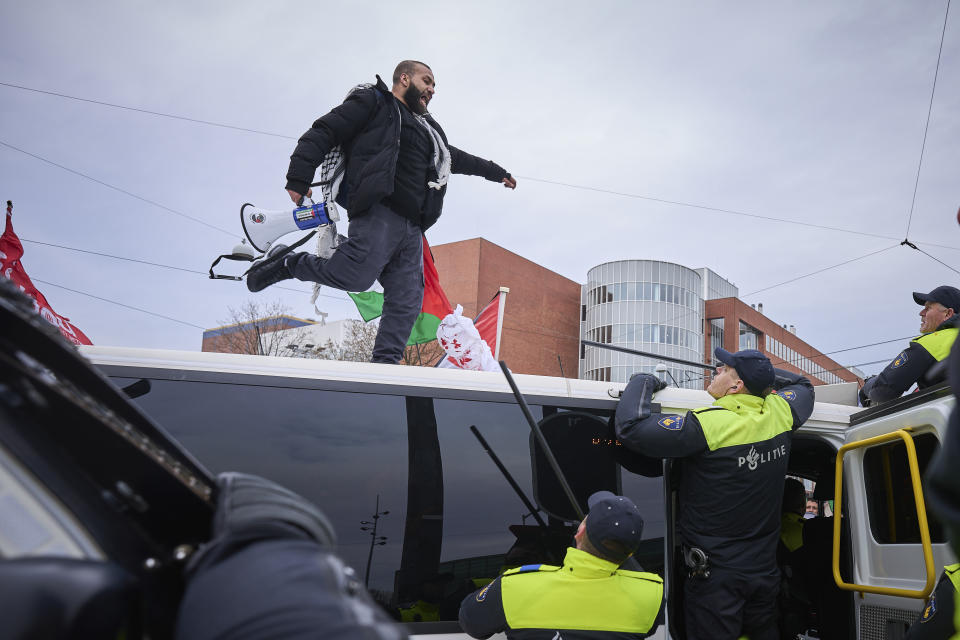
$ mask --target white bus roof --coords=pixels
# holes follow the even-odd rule
[[[131,377],[142,377],[142,370],[161,369],[216,374],[251,376],[251,383],[262,384],[265,377],[305,381],[331,381],[340,390],[361,391],[360,386],[370,384],[389,387],[395,394],[425,387],[442,396],[466,395],[479,400],[490,394],[489,400],[503,400],[513,394],[502,372],[486,372],[286,357],[120,347],[82,346],[79,351],[96,365],[116,374],[118,366],[129,369]],[[612,408],[625,384],[535,375],[513,374],[518,388],[532,403],[552,399],[574,400],[592,407]],[[710,405],[712,399],[705,391],[667,387],[654,398],[664,409],[687,410]],[[860,410],[855,406],[818,401],[810,421],[846,427],[850,414]],[[817,393],[832,399],[851,395],[847,385],[817,386]]]

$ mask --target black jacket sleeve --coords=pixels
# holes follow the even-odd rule
[[[927,370],[936,363],[936,359],[922,346],[916,342],[911,342],[907,349],[903,351],[872,381],[872,385],[867,394],[870,400],[875,403],[884,402],[894,399],[902,395],[911,385],[920,380]]]
[[[477,157],[452,146],[448,145],[451,155],[451,172],[457,174],[481,176],[491,181],[500,182],[508,175],[508,172],[494,162]]]
[[[904,640],[933,640],[952,637],[954,629],[954,620],[956,591],[951,581],[945,574],[941,574],[939,582],[932,596],[927,600],[920,616],[910,627],[904,636]]]
[[[350,140],[360,132],[372,116],[377,104],[377,89],[371,87],[352,92],[344,102],[314,122],[311,128],[301,136],[291,158],[287,174],[286,188],[304,195],[314,179],[315,172],[326,154],[337,145]]]
[[[503,607],[501,584],[502,576],[497,578],[484,588],[468,595],[461,603],[459,614],[459,623],[464,632],[475,638],[484,639],[498,632],[505,631],[508,627]]]
[[[667,414],[651,413],[651,398],[658,384],[658,378],[648,374],[639,374],[631,379],[624,391],[616,410],[615,425],[617,439],[630,449],[646,456],[659,457],[683,457],[699,453],[708,447],[700,425],[694,413],[690,412],[682,416]]]
[[[802,375],[774,368],[775,376],[774,391],[789,404],[794,420],[793,429],[799,428],[811,415],[814,407],[815,397],[814,388],[811,382]]]

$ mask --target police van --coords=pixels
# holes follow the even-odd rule
[[[118,558],[152,600],[144,625],[163,638],[162,612],[175,607],[177,565],[208,535],[212,473],[234,469],[263,476],[305,495],[326,513],[338,533],[337,553],[358,572],[374,599],[413,635],[463,637],[456,618],[461,599],[513,565],[559,562],[576,529],[577,514],[502,374],[260,356],[84,346],[79,352],[160,427],[138,425],[133,414],[99,387],[96,393],[81,390],[100,379],[77,362],[58,373],[35,354],[15,354],[18,362],[39,362],[32,385],[41,385],[45,375],[76,394],[91,420],[100,419],[103,433],[79,436],[88,425],[51,423],[49,435],[23,434],[8,419],[0,432],[0,523],[0,573],[14,557],[27,562],[77,562]],[[785,589],[807,614],[802,628],[809,638],[893,638],[918,616],[941,567],[952,561],[941,527],[923,505],[922,475],[937,449],[955,400],[943,385],[874,409],[857,409],[850,387],[820,387],[813,415],[793,439],[789,475],[809,480],[822,514],[805,522],[806,565],[786,570]],[[611,422],[622,384],[516,374],[515,381],[582,510],[590,493],[604,488],[633,498],[645,517],[644,543],[636,557],[644,569],[665,575],[668,597],[666,620],[654,637],[682,638],[682,563],[677,560],[674,518],[677,500],[671,464],[644,477],[621,468]],[[654,397],[663,411],[680,413],[712,402],[705,391],[667,388]],[[109,523],[102,503],[125,522]],[[70,468],[86,479],[71,482]]]

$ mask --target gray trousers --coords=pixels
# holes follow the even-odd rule
[[[372,362],[395,363],[400,361],[414,324],[421,310],[423,297],[422,234],[420,227],[381,204],[376,204],[367,214],[351,219],[349,225],[349,238],[339,246],[330,258],[326,260],[307,253],[295,254],[287,259],[286,265],[295,278],[350,292],[365,291],[378,279],[385,292],[383,310],[373,352]]]

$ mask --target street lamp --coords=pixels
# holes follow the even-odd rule
[[[667,374],[673,382],[675,386],[679,388],[680,386],[665,364],[661,362],[656,365],[655,371],[659,373],[666,372]]]
[[[371,539],[370,547],[365,574],[365,586],[369,587],[369,578],[374,546],[383,546],[386,544],[387,536],[377,536],[377,531],[378,521],[380,517],[389,514],[389,510],[379,511],[379,494],[377,494],[375,512],[372,517],[372,521],[361,521],[360,524],[365,525],[373,525],[360,527],[360,531],[370,531]]]

